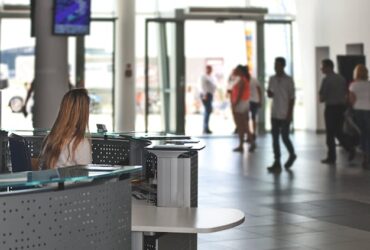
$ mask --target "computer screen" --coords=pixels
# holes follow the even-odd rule
[[[91,0],[54,0],[54,14],[53,33],[56,35],[85,35],[89,34],[90,28]]]

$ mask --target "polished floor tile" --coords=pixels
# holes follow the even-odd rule
[[[289,247],[300,247],[299,243],[294,243],[287,241],[274,238],[264,237],[266,238],[249,239],[243,240],[225,241],[219,242],[220,245],[237,250],[242,249],[251,249],[266,250],[272,250]]]
[[[198,205],[204,207],[226,207],[239,209],[245,213],[246,219],[244,223],[236,228],[216,233],[199,235],[198,249],[212,249],[216,250],[245,249],[257,250],[272,249],[276,250],[343,249],[353,250],[370,249],[370,171],[361,168],[361,155],[357,154],[356,159],[352,162],[348,162],[346,153],[341,147],[337,148],[338,159],[337,164],[332,166],[321,164],[320,160],[326,156],[325,136],[307,132],[296,132],[292,137],[298,157],[292,168],[288,171],[283,168],[280,172],[270,173],[266,169],[274,160],[270,135],[259,136],[257,150],[253,153],[236,153],[231,150],[237,143],[237,137],[207,137],[202,139],[206,144],[206,148],[199,153]],[[288,155],[282,144],[282,164]]]

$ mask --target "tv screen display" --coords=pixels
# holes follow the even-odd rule
[[[57,35],[84,35],[89,34],[90,28],[90,13],[91,0],[54,0],[54,22],[53,33]]]

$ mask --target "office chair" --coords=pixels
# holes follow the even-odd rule
[[[15,134],[11,134],[9,137],[9,145],[11,157],[12,168],[12,172],[31,171],[32,171],[31,158],[30,153],[25,140],[23,137]]]

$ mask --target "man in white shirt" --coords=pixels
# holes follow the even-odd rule
[[[288,169],[292,166],[297,157],[292,143],[289,137],[289,129],[292,118],[295,99],[295,95],[294,82],[292,78],[286,74],[284,70],[286,63],[285,59],[281,57],[277,57],[275,60],[275,70],[276,74],[270,78],[267,92],[269,98],[272,98],[271,120],[272,130],[274,158],[275,158],[273,165],[267,169],[270,171],[281,170],[280,156],[281,157],[279,141],[280,133],[281,133],[283,142],[289,153],[289,157],[284,166]]]
[[[209,128],[209,120],[213,109],[212,108],[213,96],[215,92],[216,88],[215,80],[212,75],[212,66],[208,65],[206,67],[206,74],[202,76],[201,81],[201,97],[204,108],[204,116],[203,129],[203,133],[207,134],[211,134],[212,132]]]

